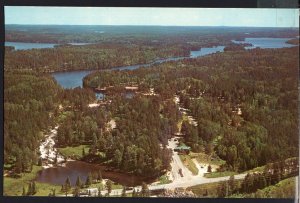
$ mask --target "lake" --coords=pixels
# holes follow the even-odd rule
[[[266,48],[279,48],[292,47],[297,45],[294,45],[286,43],[289,40],[294,38],[245,38],[245,40],[243,41],[230,40],[234,43],[241,44],[245,43],[249,43],[253,45],[254,46],[248,46],[244,48],[247,49],[253,49],[258,47],[261,48],[265,49]]]
[[[108,179],[126,186],[133,186],[140,185],[144,182],[149,183],[153,182],[156,179],[150,178],[142,178],[142,177],[118,172],[108,171],[106,169],[107,167],[96,164],[92,164],[81,161],[68,161],[65,167],[59,166],[54,168],[50,168],[44,169],[38,172],[38,176],[35,180],[39,182],[45,183],[49,183],[57,185],[61,185],[65,183],[65,180],[69,177],[71,183],[74,187],[78,176],[80,176],[83,183],[86,181],[87,176],[90,172],[93,173],[97,173],[100,169],[103,178]]]
[[[48,43],[33,43],[17,42],[5,42],[5,46],[11,46],[15,47],[15,50],[22,50],[35,49],[50,48],[54,48],[55,44],[56,45],[58,44]]]
[[[59,45],[60,44],[48,43],[36,43],[18,42],[5,42],[5,46],[11,46],[15,47],[15,50],[22,50],[37,49],[50,48],[54,48],[55,45]],[[77,43],[73,42],[75,43],[66,43],[70,45],[76,46],[89,45],[94,43]]]
[[[60,85],[64,88],[68,89],[78,87],[82,87],[82,79],[87,75],[93,71],[87,70],[83,70],[85,71],[74,71],[58,72],[52,73],[53,76]]]

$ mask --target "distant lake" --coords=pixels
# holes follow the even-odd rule
[[[35,49],[50,48],[54,48],[55,44],[56,45],[58,44],[48,43],[36,43],[14,42],[5,42],[5,46],[11,46],[15,47],[15,50],[22,50]]]
[[[11,46],[15,47],[15,50],[22,50],[37,49],[50,48],[54,48],[55,45],[59,45],[60,44],[48,43],[36,43],[18,42],[5,42],[5,46]],[[77,43],[73,42],[75,43],[66,43],[75,46],[85,45],[94,44],[92,43]]]
[[[234,43],[241,44],[245,43],[249,43],[253,45],[254,46],[245,47],[245,49],[253,49],[258,47],[261,48],[265,49],[266,48],[279,48],[292,47],[297,45],[294,45],[286,43],[289,40],[294,38],[245,38],[245,40],[243,41],[230,40]]]

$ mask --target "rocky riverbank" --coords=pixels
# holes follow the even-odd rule
[[[58,166],[64,166],[65,163],[71,160],[62,156],[55,147],[55,138],[57,135],[57,130],[59,126],[56,126],[51,130],[49,134],[45,135],[45,140],[42,142],[41,143],[39,149],[40,153],[40,157],[42,160],[42,167],[44,168],[48,168]]]

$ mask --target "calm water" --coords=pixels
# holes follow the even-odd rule
[[[87,75],[93,71],[87,70],[83,70],[85,71],[74,71],[58,72],[52,73],[52,74],[58,83],[64,88],[69,89],[69,88],[82,87],[82,79]]]
[[[202,48],[201,50],[195,51],[191,51],[191,58],[195,58],[200,56],[204,56],[210,54],[219,52],[223,52],[225,47],[226,46],[214,46],[216,47],[208,48]]]
[[[35,49],[50,48],[54,48],[55,44],[56,45],[58,44],[48,43],[32,43],[16,42],[5,42],[5,46],[11,46],[15,47],[15,50],[22,50]]]
[[[69,177],[72,185],[75,185],[78,175],[81,179],[84,183],[89,172],[93,173],[97,172],[101,169],[102,177],[106,179],[106,178],[110,179],[115,182],[119,183],[126,186],[134,186],[139,185],[143,182],[149,183],[154,181],[154,179],[148,178],[147,179],[132,175],[116,172],[105,171],[106,167],[94,164],[90,164],[85,162],[79,161],[71,161],[67,162],[65,167],[50,168],[44,169],[38,173],[38,178],[37,176],[36,181],[41,182],[54,184],[59,185],[64,184],[67,177]]]
[[[190,56],[188,57],[172,57],[165,59],[160,59],[148,64],[142,64],[127,66],[116,67],[109,70],[132,70],[137,69],[141,67],[148,67],[152,65],[161,63],[169,61],[174,61],[181,60],[187,58],[194,58],[207,55],[210,54],[224,51],[224,46],[215,46],[217,47],[205,48],[200,49],[202,50],[195,51],[191,51]],[[87,75],[93,71],[90,70],[86,70],[82,71],[75,71],[57,72],[52,74],[59,84],[64,88],[69,88],[82,87],[82,79]],[[100,98],[104,95],[95,95]]]
[[[15,50],[24,50],[35,49],[50,48],[54,48],[55,45],[59,45],[58,44],[48,43],[35,43],[19,42],[5,42],[5,46],[11,46],[15,47]],[[93,43],[68,43],[68,44],[76,46],[84,45],[88,45]]]
[[[253,45],[254,46],[245,47],[245,49],[253,49],[258,47],[261,48],[279,48],[292,47],[297,45],[294,45],[286,43],[289,40],[293,38],[245,38],[245,41],[239,41],[233,40],[231,41],[238,44],[249,43]]]

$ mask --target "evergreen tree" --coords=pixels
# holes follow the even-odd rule
[[[142,183],[141,196],[144,197],[149,197],[150,196],[150,192],[148,187],[146,183]]]
[[[82,157],[85,157],[86,156],[85,149],[83,146],[82,151]]]
[[[81,188],[82,188],[83,185],[81,180],[80,176],[78,176],[76,182],[76,187]]]
[[[31,181],[28,185],[27,194],[28,195],[32,195],[32,185]]]
[[[100,169],[97,174],[97,181],[101,182],[102,180],[102,174]]]
[[[52,194],[52,196],[55,197],[56,195],[56,189],[54,187],[52,190],[51,188]]]
[[[132,192],[132,197],[136,197],[136,194],[135,187]]]
[[[58,153],[56,153],[54,160],[54,164],[57,164],[58,160]]]
[[[107,180],[106,185],[107,193],[110,194],[112,189],[112,181],[111,180]]]
[[[67,178],[64,185],[62,189],[63,189],[63,190],[66,194],[67,197],[67,194],[71,188],[71,183],[69,177],[67,177]]]
[[[101,187],[98,187],[98,197],[102,197],[101,191]]]
[[[231,175],[228,182],[229,190],[229,194],[233,194],[235,191],[236,190],[235,181],[234,175]]]
[[[211,165],[209,165],[207,171],[207,172],[211,173],[209,172],[212,172],[212,168]]]
[[[92,184],[92,175],[93,174],[89,173],[86,179],[85,185],[88,187],[89,186]]]
[[[33,195],[37,193],[37,190],[36,185],[34,180],[32,183],[31,192],[32,196]]]
[[[22,196],[26,196],[27,195],[25,187],[23,185],[23,189]]]
[[[126,197],[126,188],[127,187],[123,186],[122,193],[121,197],[122,195],[122,197]]]
[[[79,197],[80,195],[80,188],[76,186],[74,189],[73,193],[74,197]]]
[[[39,158],[38,161],[38,166],[42,166],[42,158]]]
[[[220,183],[218,189],[217,194],[219,198],[225,197],[226,196],[227,188],[227,181],[224,181]]]
[[[23,172],[23,167],[21,166],[23,166],[22,162],[21,155],[18,155],[16,158],[15,168],[15,172],[18,174],[21,174],[19,173]]]

